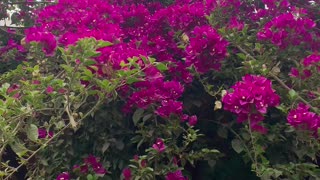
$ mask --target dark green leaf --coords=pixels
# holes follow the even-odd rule
[[[228,130],[225,128],[219,128],[217,132],[218,135],[223,138],[227,139],[228,137]]]
[[[238,153],[241,153],[244,149],[244,148],[240,140],[236,139],[232,140],[231,144],[233,149]]]
[[[136,125],[142,117],[142,116],[144,112],[144,110],[140,108],[138,109],[134,112],[134,113],[132,118],[134,123],[134,125]]]

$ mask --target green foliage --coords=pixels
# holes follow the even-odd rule
[[[58,48],[61,52],[56,58],[60,58],[64,60],[54,59],[48,59],[44,58],[42,63],[38,65],[36,57],[40,58],[45,56],[37,48],[37,44],[34,45],[29,54],[30,62],[25,62],[17,67],[17,68],[2,75],[0,80],[2,85],[0,89],[0,96],[2,97],[0,101],[0,121],[1,149],[0,155],[4,152],[6,146],[10,146],[15,153],[21,158],[25,159],[22,164],[26,163],[40,151],[53,143],[59,147],[61,143],[58,138],[60,134],[64,134],[67,129],[71,127],[76,131],[82,123],[82,120],[94,114],[101,105],[107,101],[110,102],[117,97],[116,89],[123,85],[122,81],[132,78],[139,78],[143,75],[141,68],[134,66],[134,61],[126,65],[130,69],[125,74],[120,71],[114,71],[109,78],[102,78],[93,74],[87,67],[93,65],[93,59],[97,54],[96,49],[103,47],[113,45],[109,42],[97,41],[94,39],[83,39],[74,46],[71,46],[67,49]],[[1,170],[3,176],[9,175],[16,170],[10,167],[3,167]],[[39,129],[54,133],[53,137],[40,137]],[[89,81],[89,84],[85,86],[81,84],[79,80]],[[40,162],[47,164],[48,159],[42,159]],[[100,91],[92,90],[92,87],[101,89]],[[80,63],[76,62],[80,59]]]

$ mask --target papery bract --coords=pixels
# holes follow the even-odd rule
[[[167,173],[166,178],[166,180],[188,180],[188,178],[184,177],[181,171],[182,170],[178,170],[174,172],[171,172]]]
[[[70,176],[68,172],[64,172],[60,174],[59,174],[56,179],[57,180],[70,180]]]
[[[190,39],[190,43],[187,47],[186,50],[188,54],[186,58],[186,63],[191,65],[192,63],[195,67],[199,73],[204,73],[212,69],[216,70],[220,70],[221,66],[221,61],[226,57],[227,53],[227,48],[228,42],[223,39],[211,26],[202,26],[200,27],[196,27],[192,33]]]
[[[271,81],[262,76],[254,75],[247,75],[242,78],[242,81],[237,82],[233,87],[232,85],[233,92],[228,93],[224,96],[222,101],[224,104],[224,109],[232,112],[238,115],[238,122],[242,122],[250,120],[250,124],[252,129],[264,133],[267,131],[262,127],[257,124],[264,119],[263,114],[266,114],[268,107],[274,107],[280,104],[280,98],[271,87]]]
[[[166,147],[162,139],[158,138],[155,143],[156,144],[153,144],[152,148],[153,146],[153,150],[154,149],[160,153],[164,151],[165,151]]]
[[[298,107],[295,109],[290,110],[287,117],[289,124],[297,128],[301,128],[312,131],[315,136],[317,136],[318,130],[318,129],[320,126],[320,116],[315,113],[309,111],[310,107],[309,106],[302,103],[299,103]]]
[[[125,168],[124,170],[123,168],[122,175],[123,175],[125,180],[130,180],[132,176],[131,171],[129,168]]]

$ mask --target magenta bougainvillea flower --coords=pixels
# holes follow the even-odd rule
[[[319,65],[320,59],[320,54],[316,53],[312,54],[306,57],[303,61],[304,62],[302,62],[305,67],[310,67],[308,66],[316,65],[319,69],[320,63]],[[320,72],[320,69],[319,70]]]
[[[26,42],[28,43],[33,41],[38,42],[42,45],[43,49],[43,50],[46,54],[50,56],[53,55],[57,47],[57,42],[54,35],[48,31],[44,29],[38,28],[30,28],[26,30]]]
[[[68,172],[64,172],[60,174],[59,174],[56,179],[57,180],[70,180],[70,176]]]
[[[296,68],[291,68],[289,75],[289,76],[301,79],[303,80],[308,78],[312,76],[312,72],[308,69],[305,69],[301,70],[301,72]]]
[[[316,74],[320,73],[320,57],[319,53],[316,53],[316,52],[308,56],[301,61],[302,67],[300,71],[296,68],[291,68],[291,70],[289,74],[292,77],[298,78],[303,80],[309,78],[314,74]]]
[[[320,126],[320,116],[315,113],[309,111],[310,107],[302,103],[299,103],[297,108],[290,111],[287,117],[287,119],[290,125],[294,126],[292,127],[300,128],[312,131],[315,136],[317,136],[318,130],[318,129]]]
[[[225,58],[227,42],[209,24],[206,18],[218,4],[212,1],[208,2],[179,1],[174,4],[165,7],[158,3],[140,1],[136,4],[131,1],[123,1],[84,0],[80,2],[62,0],[55,4],[40,10],[36,20],[37,27],[26,29],[26,42],[35,41],[43,45],[45,52],[49,55],[53,54],[57,45],[67,47],[82,38],[89,37],[112,42],[114,46],[97,49],[102,54],[95,58],[97,70],[91,70],[103,77],[109,76],[103,67],[110,66],[114,69],[121,69],[121,62],[127,62],[128,58],[144,56],[153,56],[160,62],[168,62],[168,73],[171,78],[167,79],[164,74],[154,67],[146,67],[141,59],[136,62],[145,70],[145,81],[134,83],[135,89],[125,93],[126,104],[123,110],[130,113],[134,108],[141,108],[146,109],[154,106],[156,114],[164,118],[174,115],[181,117],[183,113],[183,103],[178,100],[184,91],[184,85],[192,83],[193,77],[189,70],[190,66],[195,66],[198,72],[204,73],[212,69],[219,70],[221,65],[221,61]],[[178,48],[176,33],[181,32],[191,39],[185,41],[186,49]],[[240,29],[242,24],[234,18],[231,22],[231,26]],[[240,1],[232,0],[231,5],[240,6]],[[46,91],[49,95],[53,91],[49,86]],[[229,6],[226,2],[222,6]],[[190,121],[192,125],[196,121]]]
[[[238,117],[237,121],[241,123],[245,121],[250,120],[250,124],[252,129],[258,131],[262,133],[266,133],[266,129],[257,123],[259,123],[264,119],[263,115],[267,113],[267,108],[277,106],[280,102],[280,98],[275,92],[272,88],[271,81],[262,76],[254,75],[247,75],[242,78],[242,81],[237,82],[233,87],[232,85],[233,92],[229,92],[223,97],[224,109],[229,111],[235,113]]]
[[[48,94],[52,94],[54,91],[53,87],[52,86],[48,86],[46,89],[46,93]]]
[[[306,17],[307,13],[306,11],[302,9],[298,10],[293,8],[291,12],[284,13],[274,18],[265,25],[257,34],[258,39],[263,40],[269,40],[275,45],[281,48],[285,48],[290,45],[294,45],[295,46],[299,45],[304,42],[308,44],[313,41],[313,36],[310,31],[312,29],[317,25],[311,18]]]
[[[153,150],[154,149],[160,153],[164,151],[165,151],[166,147],[162,139],[158,138],[157,139],[155,143],[156,144],[153,144],[152,148],[153,146]]]
[[[123,168],[122,174],[124,178],[124,180],[130,180],[132,176],[132,174],[130,168],[125,168],[124,170]]]
[[[155,113],[162,117],[166,118],[173,114],[178,115],[178,116],[182,115],[183,106],[182,102],[176,100],[181,97],[184,90],[183,86],[180,82],[176,81],[168,81],[164,82],[163,77],[159,75],[157,78],[152,78],[148,81],[140,82],[135,84],[139,91],[134,92],[130,97],[125,107],[126,111],[130,111],[134,106],[145,109],[149,107],[150,105],[155,104],[159,105],[156,110]]]
[[[92,155],[89,155],[88,157],[84,159],[84,161],[86,164],[87,165],[92,167],[93,171],[97,174],[103,174],[107,173],[107,171],[102,165],[96,157]]]
[[[188,119],[188,122],[190,126],[195,126],[196,125],[198,120],[196,115],[192,115],[194,116],[190,116]]]
[[[47,131],[46,129],[42,128],[38,128],[38,138],[41,139],[54,137],[52,136],[54,135],[52,131]]]
[[[314,53],[310,55],[303,59],[302,63],[305,68],[310,71],[310,75],[311,77],[312,73],[310,69],[312,69],[314,66],[316,69],[314,73],[318,74],[319,72],[320,74],[320,54],[318,53]]]
[[[8,51],[12,49],[16,49],[20,52],[25,52],[25,50],[23,46],[18,44],[18,43],[11,39],[10,38],[6,46],[5,47],[1,47],[0,50],[0,54],[1,54]]]
[[[167,173],[166,178],[166,180],[188,180],[188,178],[184,177],[181,171],[182,170],[178,170],[174,172],[171,172]]]
[[[236,17],[232,17],[229,22],[229,24],[228,28],[231,29],[235,29],[239,31],[240,31],[244,28],[244,24],[243,22],[239,22],[239,21]]]
[[[155,112],[157,114],[162,117],[168,118],[172,113],[175,114],[181,114],[182,112],[182,107],[183,103],[181,102],[170,100],[164,100],[161,102],[161,106],[159,106]]]
[[[195,27],[194,31],[191,34],[190,43],[186,49],[187,53],[186,62],[188,64],[193,64],[199,73],[204,73],[212,69],[216,70],[220,70],[221,65],[221,61],[226,57],[227,53],[227,48],[228,42],[223,39],[217,32],[217,31],[208,25],[204,25],[206,26]]]
[[[79,166],[81,165],[74,165],[73,167],[73,171],[79,171],[81,173],[86,174],[88,171],[88,165],[84,164],[84,165]]]

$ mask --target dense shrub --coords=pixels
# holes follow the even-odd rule
[[[38,6],[36,1],[17,2],[25,5],[21,12],[28,12],[30,16],[24,32],[1,29],[7,35],[0,38],[6,45],[0,49],[2,62],[17,62],[13,67],[5,69],[1,76],[0,101],[0,158],[4,161],[0,167],[0,176],[9,180],[24,166],[27,170],[26,177],[38,179],[144,179],[165,179],[169,180],[196,179],[319,179],[320,175],[318,163],[320,146],[318,137],[320,124],[320,92],[319,85],[320,63],[319,45],[320,41],[320,1],[280,0],[178,0],[174,1],[122,0],[60,0],[56,2],[46,2],[46,6]],[[12,161],[5,162],[6,153],[12,150],[17,156],[19,165],[13,166]],[[25,22],[22,15],[16,20]]]

